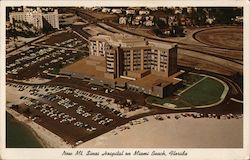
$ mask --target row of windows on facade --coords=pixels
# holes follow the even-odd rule
[[[149,57],[153,59],[158,57],[158,53],[153,53],[149,54],[151,53],[145,54],[144,52],[144,57]],[[134,59],[139,58],[141,58],[141,53],[134,53],[133,56]],[[162,52],[162,54],[160,54],[161,59],[167,58],[169,56],[165,54],[167,52]],[[94,49],[94,55],[104,55],[106,52],[99,51],[99,53],[97,53]],[[124,58],[130,58],[131,56],[130,52],[129,54],[123,54]],[[114,54],[107,53],[106,55],[109,55],[109,57],[114,56]]]
[[[103,49],[110,49],[111,47],[112,46],[108,45],[104,42],[98,42],[98,46],[96,41],[92,41],[90,45],[92,49],[93,48],[97,48],[97,45],[100,50],[100,48]],[[150,48],[151,49],[146,48],[148,49],[143,48],[145,49],[142,48],[143,51],[146,52],[156,52],[159,50],[157,49],[152,49]],[[128,51],[128,49],[124,49],[124,52],[130,52],[130,48]],[[139,50],[132,50],[135,52],[140,52],[141,50],[141,49]]]
[[[144,69],[149,69],[153,70],[158,71],[158,66],[144,66],[143,70]],[[168,70],[168,68],[166,67],[161,67],[160,66],[159,71],[163,72],[167,72]],[[137,65],[138,66],[133,66],[133,70],[140,70],[141,68],[141,66]],[[125,67],[124,68],[125,71],[130,71],[131,69],[131,67],[129,66]]]
[[[97,51],[97,49],[99,49],[99,52],[106,52],[104,51],[108,49],[104,47],[102,47],[97,48],[97,46],[95,45],[90,45],[90,47],[93,51]],[[144,54],[149,53],[147,54],[153,53],[158,54],[158,50],[154,49],[143,49]],[[141,50],[132,50],[133,52],[133,54],[141,54]],[[124,55],[126,54],[130,54],[131,52],[131,50],[123,50]],[[160,49],[160,54],[164,54],[168,52],[165,51],[161,51]]]

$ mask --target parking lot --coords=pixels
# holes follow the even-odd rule
[[[33,77],[39,76],[41,74],[51,73],[56,74],[59,72],[59,69],[66,65],[70,64],[83,57],[87,55],[87,42],[79,37],[75,34],[71,33],[72,34],[66,32],[55,36],[59,38],[48,38],[44,40],[34,44],[30,46],[26,46],[16,51],[14,55],[7,57],[6,66],[6,73],[8,78],[23,79],[27,79]]]
[[[43,39],[38,42],[35,43],[38,44],[42,44],[54,46],[58,46],[72,48],[77,48],[85,46],[86,41],[84,40],[72,31],[64,31],[59,33],[53,34],[54,35]]]
[[[95,85],[90,83],[87,81],[71,77],[70,79],[66,78],[55,78],[50,82],[47,84],[60,85],[71,86],[75,88],[81,88],[86,91],[100,95],[107,96],[114,99],[119,103],[124,104],[127,100],[127,99],[132,101],[133,103],[141,106],[145,106],[146,105],[145,100],[144,102],[146,96],[142,94],[133,91],[127,90],[121,91],[116,89],[112,89],[108,87]],[[107,94],[107,89],[109,90]],[[93,88],[96,88],[94,91]]]
[[[25,102],[17,106],[13,106],[13,109],[24,115],[39,124],[61,137],[70,144],[74,146],[86,141],[97,136],[113,129],[120,125],[128,122],[129,120],[126,113],[129,113],[123,106],[117,103],[115,99],[105,96],[95,94],[82,90],[69,87],[46,85],[24,85],[12,83],[7,83],[7,86],[16,88],[20,91],[28,91],[29,94],[25,95],[19,98]],[[129,105],[129,102],[126,104]]]
[[[34,77],[45,77],[52,74],[56,75],[63,66],[70,64],[87,55],[87,42],[73,32],[66,32],[56,33],[55,35],[46,37],[36,42],[19,49],[7,57],[6,64],[6,74],[9,79],[7,83],[7,87],[11,87],[24,94],[20,98],[21,104],[12,106],[13,109],[29,118],[31,120],[46,128],[60,137],[73,146],[77,145],[113,129],[130,121],[130,117],[136,116],[137,114],[146,112],[146,107],[142,108],[144,101],[144,97],[140,94],[129,91],[120,91],[106,87],[96,86],[80,79],[69,77],[50,77],[51,81],[41,85],[20,83],[12,83],[10,79],[14,79],[25,80]]]

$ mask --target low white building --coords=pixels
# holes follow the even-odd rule
[[[153,21],[149,20],[146,20],[144,23],[145,26],[149,27],[154,25]]]
[[[112,9],[112,11],[110,12],[117,14],[121,14],[122,12],[122,10],[120,9]]]
[[[109,8],[103,8],[102,11],[104,13],[108,13],[112,10]]]
[[[182,14],[182,8],[175,8],[175,14]]]
[[[119,20],[119,24],[127,24],[127,17],[120,17]]]
[[[235,22],[242,23],[243,23],[243,16],[236,16],[235,21]]]
[[[192,7],[187,7],[187,13],[191,14],[192,12]]]
[[[135,10],[133,9],[127,9],[126,12],[127,15],[131,14],[135,14]]]
[[[99,8],[95,7],[92,7],[91,10],[93,11],[95,11]]]
[[[146,16],[145,18],[146,20],[150,20],[153,21],[154,17],[155,16]]]
[[[132,25],[139,25],[140,24],[140,20],[135,19],[132,21]]]
[[[156,7],[149,7],[148,9],[152,10],[150,11],[155,11],[159,9]]]
[[[150,11],[148,10],[140,10],[139,13],[139,15],[149,15],[150,13]]]
[[[137,20],[141,20],[142,18],[142,16],[136,16],[135,19]]]
[[[206,21],[207,24],[213,24],[215,20],[215,18],[207,18]]]
[[[168,21],[168,25],[171,26],[176,26],[178,24],[177,21],[176,17],[174,16],[169,16]]]

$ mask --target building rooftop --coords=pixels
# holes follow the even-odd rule
[[[182,72],[178,72],[168,77],[168,76],[163,74],[159,74],[152,72],[142,78],[138,78],[135,80],[128,79],[124,78],[120,78],[110,79],[105,78],[104,73],[105,75],[105,70],[99,69],[98,70],[96,66],[101,67],[105,67],[105,61],[104,57],[90,56],[88,57],[80,60],[62,69],[62,71],[72,73],[76,75],[92,77],[99,80],[107,81],[119,84],[123,84],[127,83],[133,85],[138,86],[149,89],[152,89],[153,86],[162,86],[160,87],[166,86],[171,84],[175,85],[181,81],[181,79],[176,78],[174,78],[179,76]],[[141,73],[146,72],[143,70],[136,70],[135,73]]]
[[[164,42],[164,43],[157,42],[140,37],[136,36],[132,36],[127,34],[114,33],[116,34],[110,35],[112,36],[101,34],[94,36],[91,37],[90,40],[94,40],[105,41],[110,45],[114,47],[119,47],[119,46],[123,48],[146,47],[155,47],[163,49],[168,49],[172,48],[177,44],[172,44]]]
[[[151,73],[146,76],[142,78],[138,79],[137,80],[128,82],[128,84],[129,84],[133,85],[138,86],[149,89],[152,89],[153,86],[159,86],[163,87],[171,84],[176,84],[182,80],[175,78],[177,76],[181,73],[179,72],[177,72],[177,73],[169,77],[168,77],[164,75],[154,74],[156,73]]]
[[[129,81],[128,79],[120,78],[113,79],[109,79],[105,78],[104,73],[105,75],[105,69],[98,69],[96,68],[101,67],[105,67],[105,61],[104,57],[90,56],[86,58],[84,58],[62,69],[63,72],[70,72],[76,75],[92,77],[94,77],[97,79],[105,81],[109,81],[120,84],[124,84],[124,83]],[[99,66],[97,67],[95,66]]]

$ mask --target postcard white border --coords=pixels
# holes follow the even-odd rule
[[[1,17],[0,26],[1,24],[0,36],[1,34],[0,77],[1,82],[0,85],[0,116],[1,120],[0,127],[1,134],[0,141],[1,148],[0,149],[0,156],[4,159],[40,160],[41,159],[153,159],[151,160],[160,159],[194,159],[192,160],[209,159],[217,160],[225,159],[232,160],[245,159],[249,159],[249,115],[250,107],[249,99],[250,95],[249,84],[250,61],[249,50],[249,27],[250,29],[249,20],[250,20],[249,13],[249,1],[236,1],[226,0],[198,1],[194,0],[190,1],[182,1],[184,0],[175,1],[143,0],[133,1],[127,0],[123,1],[113,0],[107,0],[99,1],[95,0],[87,1],[86,0],[64,1],[59,0],[55,1],[12,1],[2,1],[0,13]],[[200,148],[198,149],[176,148],[165,149],[168,151],[172,150],[179,151],[185,150],[188,154],[188,156],[164,157],[154,157],[150,156],[145,157],[141,156],[140,157],[136,156],[108,157],[95,157],[71,156],[69,157],[61,156],[63,150],[72,151],[80,150],[78,149],[15,149],[5,148],[5,141],[6,137],[5,132],[5,95],[6,97],[5,90],[5,6],[19,6],[21,5],[32,6],[84,6],[88,7],[95,6],[149,6],[153,7],[160,6],[197,6],[202,7],[206,6],[213,7],[219,6],[224,7],[244,7],[244,71],[244,124],[243,122],[244,130],[244,143],[242,149],[230,149],[226,148],[220,149],[204,149]],[[111,151],[116,151],[118,148],[108,149],[91,148],[89,149],[79,149],[85,151],[89,150],[102,151],[106,150]],[[136,150],[135,148],[125,149],[119,147],[119,150],[133,151]],[[138,149],[142,151],[153,150],[153,148],[149,149]],[[155,150],[163,150],[161,149],[154,149]]]

